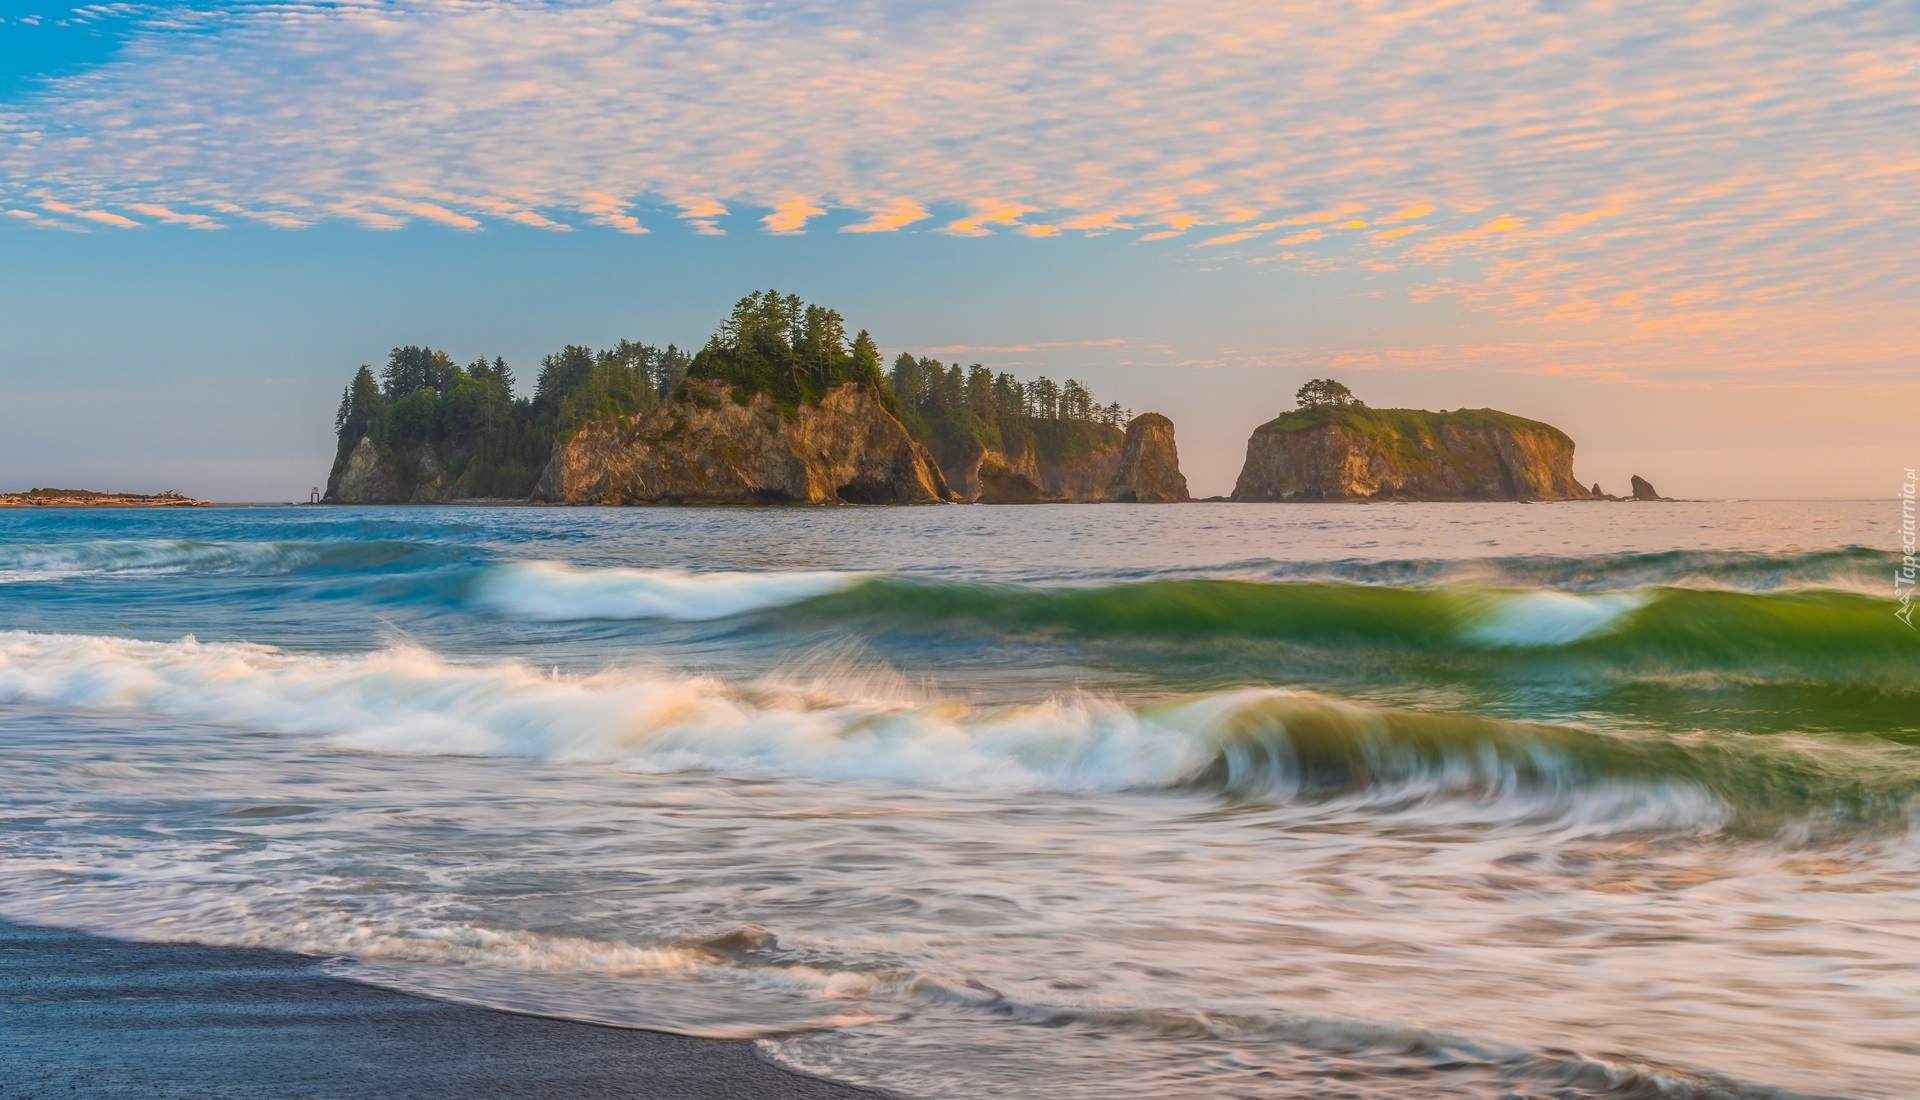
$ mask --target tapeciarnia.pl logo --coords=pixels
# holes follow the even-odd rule
[[[1913,621],[1915,587],[1917,574],[1916,551],[1916,480],[1916,469],[1906,467],[1901,494],[1902,512],[1901,535],[1902,559],[1895,572],[1894,588],[1897,605],[1895,615],[1911,629],[1917,629]]]

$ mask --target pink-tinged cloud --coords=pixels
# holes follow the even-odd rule
[[[650,232],[638,219],[627,212],[630,204],[613,195],[600,192],[586,194],[578,205],[578,209],[589,216],[591,220],[625,234],[639,235]]]
[[[49,211],[85,221],[118,228],[138,228],[141,223],[109,211],[94,209],[84,209],[48,198],[42,198],[39,202],[40,206]]]
[[[933,216],[916,202],[902,199],[887,203],[876,209],[866,221],[841,227],[842,232],[857,233],[890,232],[927,219]]]
[[[700,199],[680,202],[680,217],[694,228],[695,232],[702,235],[717,236],[724,236],[726,231],[718,225],[717,219],[729,215],[729,210],[723,203],[709,199]]]
[[[826,213],[825,209],[806,199],[790,198],[775,205],[773,211],[761,219],[767,231],[777,234],[794,234],[802,232],[807,221]]]
[[[130,203],[127,209],[164,224],[181,225],[196,229],[207,230],[218,230],[226,228],[225,224],[207,215],[177,211],[156,204]]]
[[[1910,0],[1707,0],[1518,5],[1490,0],[1436,0],[1411,7],[1382,0],[1238,0],[1173,5],[1161,0],[968,0],[964,3],[672,0],[419,0],[334,4],[291,2],[149,13],[115,60],[0,109],[0,206],[83,212],[14,223],[123,225],[152,206],[293,227],[336,218],[384,228],[423,218],[457,226],[500,220],[560,229],[576,212],[619,232],[644,233],[636,209],[675,206],[697,231],[716,232],[724,209],[752,210],[770,232],[798,232],[826,212],[848,212],[861,232],[915,227],[958,235],[1139,232],[1139,239],[1239,245],[1230,256],[1308,271],[1397,269],[1421,300],[1446,298],[1517,324],[1596,324],[1621,339],[1660,330],[1731,350],[1758,330],[1766,347],[1801,347],[1808,371],[1920,342],[1912,302],[1920,297],[1920,132],[1913,48],[1920,20]],[[1265,245],[1230,239],[1249,226],[1299,230]],[[914,212],[969,211],[938,228]]]

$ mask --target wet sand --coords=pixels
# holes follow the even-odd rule
[[[712,1100],[871,1100],[885,1095],[798,1075],[761,1060],[748,1042],[708,1040],[509,1014],[412,996],[327,976],[316,959],[266,950],[133,943],[0,922],[0,1098],[187,1097],[203,1098],[442,1097],[637,1097]]]

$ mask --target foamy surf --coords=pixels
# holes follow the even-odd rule
[[[675,568],[580,568],[553,562],[530,561],[492,566],[475,584],[471,599],[477,607],[506,617],[535,622],[659,619],[686,621],[715,620],[791,604],[850,588],[868,575],[855,572],[696,572]]]
[[[385,754],[504,757],[617,767],[637,772],[782,776],[966,790],[1101,793],[1182,789],[1241,798],[1347,798],[1384,806],[1447,805],[1460,820],[1561,820],[1569,826],[1603,831],[1718,827],[1741,815],[1822,813],[1852,803],[1902,820],[1912,800],[1915,768],[1908,749],[1825,749],[1824,759],[1798,744],[1623,737],[1579,728],[1367,706],[1284,689],[1252,689],[1179,697],[1138,707],[1087,694],[988,708],[951,700],[916,700],[865,682],[793,684],[774,679],[742,684],[654,669],[620,668],[573,676],[511,662],[462,663],[410,646],[351,656],[308,655],[241,643],[158,642],[14,632],[0,635],[0,702],[150,715],[314,738],[333,749]],[[1871,768],[1879,773],[1864,789],[1859,778]]]

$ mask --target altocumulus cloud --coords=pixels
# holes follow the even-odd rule
[[[1409,269],[1422,297],[1453,296],[1516,321],[1595,325],[1640,336],[1648,371],[1683,334],[1718,333],[1723,357],[1799,369],[1815,363],[1880,377],[1913,370],[1920,207],[1920,9],[1908,0],[1851,3],[1624,0],[1517,5],[1506,0],[1154,3],[1137,0],[869,0],[849,3],[349,1],[167,10],[149,17],[116,60],[0,109],[0,204],[17,224],[113,230],[154,220],[204,228],[246,218],[289,227],[341,219],[381,228],[421,219],[468,229],[508,221],[560,231],[587,224],[644,234],[647,218],[679,216],[701,233],[744,211],[775,233],[817,230],[1131,234],[1186,242],[1196,255],[1252,264]]]

